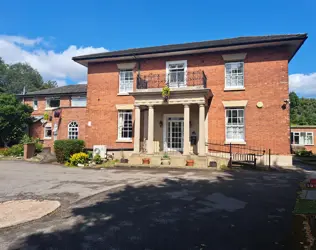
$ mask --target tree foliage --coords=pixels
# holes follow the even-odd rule
[[[18,63],[10,65],[6,64],[0,57],[0,92],[4,92],[14,94],[21,94],[24,89],[28,92],[44,89],[57,87],[56,81],[50,81],[44,82],[42,77],[36,69],[32,68],[29,64],[23,63]]]
[[[295,92],[291,92],[290,95],[290,114],[291,124],[300,125],[316,125],[316,99],[310,98],[300,98],[297,96]]]
[[[11,144],[19,142],[22,137],[25,133],[27,126],[31,121],[31,115],[33,108],[20,102],[15,96],[10,94],[2,93],[0,96],[0,139],[3,145],[7,146]]]

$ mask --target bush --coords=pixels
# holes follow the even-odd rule
[[[93,161],[97,164],[100,164],[104,161],[100,158],[102,157],[98,154],[97,154],[93,157]]]
[[[56,140],[54,143],[54,148],[57,160],[59,163],[63,163],[69,160],[72,154],[83,152],[85,144],[83,140]]]
[[[297,151],[295,154],[298,156],[308,157],[313,155],[312,151],[308,151],[304,149],[304,150]]]
[[[93,158],[93,151],[87,151],[88,157],[91,161]]]
[[[24,152],[24,146],[21,144],[16,144],[11,147],[4,150],[1,150],[0,154],[2,154],[4,156],[23,156]]]
[[[38,153],[42,152],[43,146],[43,144],[41,143],[39,138],[37,138],[29,137],[28,135],[24,135],[21,140],[20,143],[22,144],[35,143],[35,152]]]
[[[69,165],[72,166],[77,166],[79,164],[86,164],[88,161],[88,155],[86,153],[80,152],[81,153],[76,153],[71,156],[69,160]]]

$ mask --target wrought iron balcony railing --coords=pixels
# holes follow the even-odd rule
[[[188,87],[197,86],[201,87],[206,88],[207,79],[204,71],[201,70],[197,71],[189,71],[185,73],[183,72],[172,72],[168,74],[151,73],[147,74],[143,73],[138,74],[137,79],[137,89],[161,88],[167,86],[176,88],[179,87]]]

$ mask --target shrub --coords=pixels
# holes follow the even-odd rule
[[[297,151],[295,154],[298,156],[308,157],[313,155],[312,151],[308,151],[304,149],[304,150]]]
[[[70,167],[71,166],[77,166],[79,164],[86,164],[88,161],[88,155],[86,153],[80,152],[81,153],[76,153],[71,156],[69,160]]]
[[[4,150],[1,150],[0,154],[2,154],[4,156],[23,156],[24,152],[24,146],[21,144],[16,144],[11,147]]]
[[[43,146],[43,144],[41,143],[39,138],[34,138],[27,135],[24,135],[21,140],[20,143],[22,144],[35,143],[35,152],[37,153],[42,152]]]
[[[104,161],[100,158],[102,157],[98,154],[97,154],[93,157],[93,161],[97,164],[100,164]]]
[[[71,156],[72,155],[76,153],[82,152],[84,149],[85,144],[83,140],[56,140],[54,143],[54,148],[57,160],[59,163],[63,163],[69,160]]]
[[[87,151],[88,157],[88,158],[92,160],[93,158],[93,151]]]

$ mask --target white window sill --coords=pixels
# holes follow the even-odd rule
[[[54,107],[52,108],[45,108],[45,111],[50,111],[55,109],[59,109],[61,107]]]
[[[53,138],[51,137],[45,137],[42,139],[47,140],[51,140]]]
[[[244,91],[245,89],[245,87],[238,87],[230,88],[226,87],[225,86],[224,91]]]
[[[247,143],[243,140],[239,141],[225,141],[225,144],[229,144],[240,145],[244,145]]]
[[[132,143],[132,139],[117,139],[116,142],[128,143]]]
[[[129,93],[119,93],[116,95],[121,96],[129,96]]]

